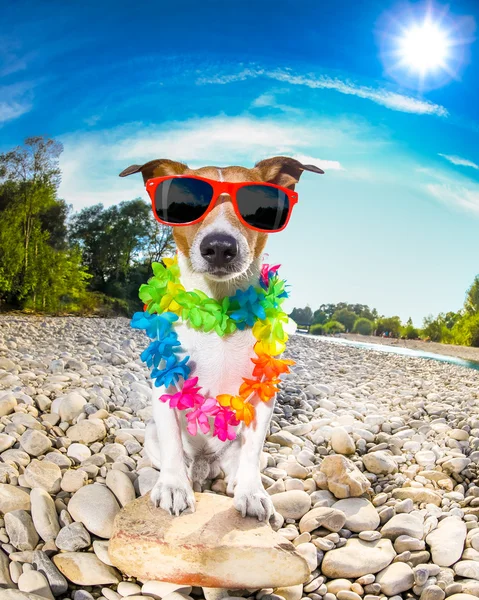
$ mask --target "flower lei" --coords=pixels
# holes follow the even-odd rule
[[[279,377],[282,373],[288,373],[295,361],[274,358],[284,351],[288,337],[283,326],[289,318],[281,308],[281,304],[288,295],[285,288],[285,282],[279,278],[277,273],[279,266],[263,265],[258,286],[251,286],[245,291],[237,290],[234,296],[226,297],[220,302],[197,290],[187,292],[180,282],[180,270],[176,258],[163,258],[162,263],[152,263],[154,276],[139,288],[139,296],[145,305],[144,312],[134,313],[131,323],[132,328],[143,329],[152,342],[141,354],[141,359],[152,369],[151,376],[155,381],[155,386],[174,387],[177,391],[172,394],[164,394],[159,398],[163,402],[168,402],[169,406],[185,412],[188,433],[195,436],[199,430],[205,434],[210,432],[210,417],[213,422],[213,435],[224,441],[236,438],[236,428],[242,421],[248,427],[255,418],[255,406],[250,402],[256,394],[262,402],[269,402],[278,391]],[[245,377],[237,395],[221,394],[214,399],[201,395],[197,377],[190,377],[189,355],[180,361],[177,355],[182,349],[173,325],[180,318],[193,328],[206,333],[213,332],[222,337],[250,326],[257,341],[254,346],[256,357],[251,359],[254,365],[251,379]]]

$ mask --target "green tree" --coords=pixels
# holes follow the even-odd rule
[[[308,325],[312,323],[313,318],[313,314],[311,309],[308,305],[304,308],[297,308],[295,307],[289,316],[293,320],[297,323],[301,325]]]
[[[332,321],[336,321],[342,323],[347,331],[352,331],[355,322],[357,318],[357,315],[345,307],[335,311],[332,317]]]
[[[368,335],[368,336],[372,335],[374,328],[374,322],[366,318],[361,317],[355,321],[354,325],[353,332],[363,335]]]
[[[82,250],[84,263],[92,277],[89,289],[117,298],[129,300],[131,310],[139,308],[138,289],[151,275],[151,263],[172,252],[174,247],[171,228],[163,226],[154,219],[150,207],[140,198],[107,208],[100,204],[85,208],[72,218],[70,228],[70,239]]]
[[[474,279],[472,284],[466,293],[465,308],[468,313],[473,314],[479,314],[479,274]]]
[[[384,334],[390,337],[394,337],[396,338],[400,336],[401,326],[401,322],[399,316],[394,316],[392,317],[381,317],[377,322],[376,335],[380,335]]]
[[[342,333],[345,331],[345,327],[341,322],[335,321],[328,321],[324,326],[324,330],[326,333],[333,334]]]

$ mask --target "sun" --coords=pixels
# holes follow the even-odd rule
[[[427,73],[447,68],[447,64],[451,42],[448,37],[448,33],[437,24],[427,18],[421,25],[413,25],[403,31],[398,40],[398,54],[399,62],[404,66],[424,76]]]

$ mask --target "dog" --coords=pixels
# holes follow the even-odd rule
[[[227,494],[234,497],[234,506],[243,515],[267,522],[274,512],[272,501],[262,485],[260,470],[260,458],[274,408],[274,399],[267,403],[256,402],[256,418],[248,428],[241,424],[235,440],[222,442],[208,434],[189,435],[184,415],[158,399],[162,392],[152,388],[153,421],[146,426],[145,450],[153,466],[160,471],[159,479],[149,494],[153,504],[175,515],[195,508],[194,490],[223,473],[227,482]],[[173,228],[182,283],[186,290],[198,289],[217,300],[258,284],[263,254],[268,234],[248,227],[238,219],[229,194],[220,194],[213,208],[200,223]],[[211,397],[224,393],[236,393],[244,379],[251,376],[254,339],[251,329],[239,330],[225,337],[198,331],[179,321],[176,327],[184,354],[189,356],[194,366],[193,375],[198,377],[203,393]],[[168,176],[191,175],[221,182],[269,182],[293,190],[304,171],[323,173],[320,168],[302,163],[290,157],[277,156],[258,162],[252,169],[236,166],[221,168],[210,166],[193,169],[182,163],[166,159],[153,160],[143,165],[133,165],[124,170],[119,176],[141,173],[146,184],[152,178]]]

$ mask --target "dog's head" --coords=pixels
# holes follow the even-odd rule
[[[173,235],[179,251],[189,259],[193,271],[204,274],[207,278],[216,281],[224,281],[233,279],[245,273],[256,259],[260,258],[264,250],[268,235],[249,228],[240,222],[235,212],[229,194],[221,194],[214,207],[201,222],[188,226],[174,227]],[[305,170],[317,173],[324,173],[321,169],[312,165],[305,165],[293,158],[280,156],[260,161],[251,169],[235,166],[221,168],[209,166],[191,170],[186,164],[166,159],[157,159],[142,165],[132,165],[120,173],[121,177],[141,172],[145,183],[151,178],[176,175],[195,175],[212,180],[236,183],[243,182],[269,182],[292,190]]]

